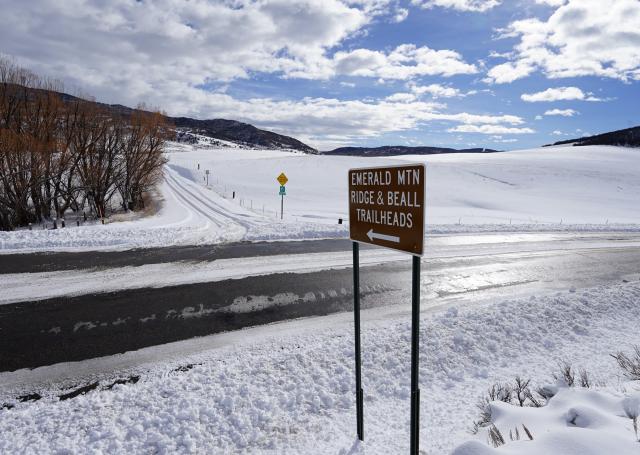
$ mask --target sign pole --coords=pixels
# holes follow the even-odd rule
[[[282,173],[275,179],[279,182],[280,186],[281,206],[281,221],[283,218],[283,210],[284,196],[286,193],[285,186],[288,181],[288,179],[284,173]],[[276,218],[277,216],[277,210],[276,212]]]
[[[420,298],[420,258],[424,252],[425,164],[416,163],[403,165],[352,169],[348,171],[349,223],[349,237],[352,241],[374,245],[412,254],[412,318],[411,341],[410,449],[411,455],[417,455],[419,451],[420,407],[419,368]],[[358,427],[358,436],[362,440],[362,388],[360,372],[360,321],[358,244],[354,243],[354,303],[356,362],[356,388]]]
[[[363,441],[363,395],[361,373],[361,359],[360,326],[360,313],[359,258],[359,244],[356,242],[352,242],[353,246],[353,260],[354,300],[354,317],[355,339],[355,361],[356,383],[356,406],[357,428],[357,435],[359,440]]]
[[[420,400],[419,377],[419,335],[420,313],[420,257],[413,255],[412,278],[412,331],[411,354],[411,405],[410,428],[410,451],[411,455],[418,455],[419,451],[419,434]]]

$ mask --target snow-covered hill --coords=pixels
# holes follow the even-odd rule
[[[427,166],[427,230],[431,233],[531,230],[606,230],[616,223],[615,229],[636,229],[640,223],[640,156],[635,149],[601,146],[577,147],[552,147],[495,154],[461,154],[383,158],[364,158],[309,155],[293,152],[237,149],[174,143],[169,148],[164,181],[160,187],[161,209],[153,216],[125,222],[52,230],[20,231],[0,234],[0,251],[63,249],[115,249],[213,243],[246,240],[299,239],[326,237],[347,237],[347,172],[349,168],[404,162],[425,162]],[[284,200],[284,219],[280,220],[280,200],[276,178],[282,171],[289,177]]]

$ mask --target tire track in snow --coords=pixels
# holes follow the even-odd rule
[[[219,226],[219,223],[208,215],[201,211],[201,209],[193,204],[193,203],[180,192],[173,181],[170,176],[169,177],[165,171],[164,176],[165,182],[170,190],[172,195],[189,213],[190,218],[195,215],[204,217],[208,220],[214,222],[215,226]]]
[[[247,231],[255,225],[255,224],[236,216],[231,212],[215,202],[196,192],[196,189],[191,189],[185,184],[179,181],[175,174],[176,172],[167,167],[168,174],[173,181],[175,185],[179,187],[185,194],[181,195],[188,200],[188,198],[184,195],[187,194],[197,201],[203,206],[210,210],[216,219],[223,222],[232,222],[241,226]],[[191,206],[195,207],[198,206],[190,200],[189,202]],[[202,212],[202,208],[198,208],[198,211]]]
[[[226,220],[222,220],[217,216],[213,215],[191,200],[183,193],[192,194],[182,186],[171,173],[165,171],[165,180],[176,198],[181,200],[184,203],[188,205],[188,209],[200,216],[212,222],[216,227],[224,227]]]

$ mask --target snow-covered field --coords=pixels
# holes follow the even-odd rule
[[[201,147],[173,143],[168,150],[169,162],[165,169],[165,179],[159,188],[162,208],[153,216],[130,221],[53,230],[23,230],[0,234],[0,252],[47,250],[119,249],[194,244],[206,244],[244,240],[264,240],[345,237],[347,233],[347,172],[348,168],[380,165],[405,161],[424,161],[427,165],[427,230],[431,233],[494,231],[640,230],[640,155],[636,149],[609,147],[554,147],[494,154],[459,154],[389,158],[370,158],[311,156],[291,152]],[[279,220],[280,200],[276,178],[283,171],[289,178],[284,204],[284,220]],[[206,169],[210,171],[208,189],[206,185]]]
[[[355,423],[352,319],[348,313],[308,319],[186,341],[107,358],[0,374],[0,402],[13,409],[0,409],[0,453],[130,453],[375,454],[406,453],[408,449],[410,318],[388,318],[388,313],[368,310],[363,329],[363,376],[365,396],[365,444],[355,442]],[[640,448],[633,433],[631,420],[623,415],[624,404],[638,399],[640,384],[626,381],[609,354],[621,350],[629,352],[637,341],[640,312],[640,280],[584,289],[571,289],[554,295],[488,302],[473,307],[437,309],[423,314],[421,325],[421,447],[425,453],[448,453],[468,439],[478,440],[458,448],[458,455],[504,453],[570,454],[633,453]],[[544,408],[511,409],[496,404],[495,423],[506,436],[514,426],[525,424],[534,436],[533,443],[524,438],[494,451],[487,446],[484,431],[474,437],[468,432],[477,416],[476,403],[492,383],[510,381],[517,375],[531,379],[534,386],[552,383],[551,374],[563,360],[588,370],[597,386],[590,390],[564,389]],[[100,384],[86,394],[62,401],[57,396],[97,380]],[[20,402],[18,395],[36,392],[43,396],[41,400]],[[108,386],[134,375],[141,377],[137,383]],[[124,367],[136,357],[149,361],[135,367]],[[96,374],[98,368],[112,373]]]
[[[369,158],[290,155],[246,151],[241,154],[224,149],[171,153],[170,166],[191,180],[201,182],[206,169],[210,169],[210,182],[215,190],[229,195],[233,189],[246,205],[253,201],[254,209],[261,211],[263,204],[270,213],[279,208],[278,185],[275,179],[283,171],[288,177],[285,213],[294,219],[336,224],[338,217],[347,217],[347,169],[354,167],[377,166],[408,161],[427,163],[427,219],[429,224],[510,224],[561,223],[572,224],[640,223],[640,208],[636,207],[640,196],[640,156],[636,149],[609,147],[553,147],[493,154],[449,154],[426,156],[406,156],[390,158]],[[201,165],[200,171],[196,171],[197,163]]]
[[[391,454],[408,452],[410,337],[409,302],[393,302],[363,311],[363,375],[365,398],[365,443],[355,439],[353,320],[349,313],[303,319],[178,342],[109,357],[0,374],[0,453],[114,453]],[[583,255],[586,248],[634,248],[634,238],[613,245],[599,234],[580,234],[580,240],[560,231],[640,231],[640,156],[637,150],[612,147],[558,147],[485,155],[453,155],[370,159],[300,155],[287,152],[171,145],[160,191],[161,209],[153,216],[103,225],[0,233],[0,252],[105,249],[216,243],[244,240],[304,239],[347,236],[347,168],[408,161],[424,161],[427,165],[427,245],[430,259],[546,251],[555,248]],[[637,453],[640,448],[628,415],[640,401],[640,383],[626,380],[610,354],[639,345],[640,281],[637,274],[618,276],[614,266],[601,287],[589,282],[582,290],[574,287],[555,293],[544,279],[538,287],[472,297],[423,308],[421,319],[421,447],[423,453],[464,455]],[[349,252],[222,259],[199,263],[166,263],[98,270],[76,270],[2,275],[0,305],[53,297],[212,281],[289,271],[302,272],[349,267]],[[511,381],[517,375],[531,379],[532,388],[556,382],[551,377],[562,361],[590,371],[594,388],[561,388],[544,408],[519,408],[494,402],[491,419],[505,437],[505,446],[495,449],[487,445],[487,428],[473,436],[469,431],[479,412],[475,405],[493,383]],[[381,250],[362,251],[363,266],[396,261],[403,256]],[[280,221],[277,177],[283,171],[289,176],[284,219]],[[422,294],[427,299],[437,291],[434,281],[422,280]],[[449,287],[470,281],[463,271],[446,279]],[[90,384],[85,393],[65,400],[59,398]],[[437,237],[435,233],[483,233]],[[519,427],[519,441],[506,436]],[[511,266],[504,262],[497,265],[500,273]],[[525,437],[523,423],[534,438]],[[486,234],[513,231],[518,235]]]

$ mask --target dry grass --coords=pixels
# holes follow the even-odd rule
[[[634,348],[634,354],[628,355],[620,351],[616,354],[612,354],[612,356],[617,362],[619,366],[623,371],[623,373],[628,379],[633,380],[640,381],[640,346],[635,345]]]

